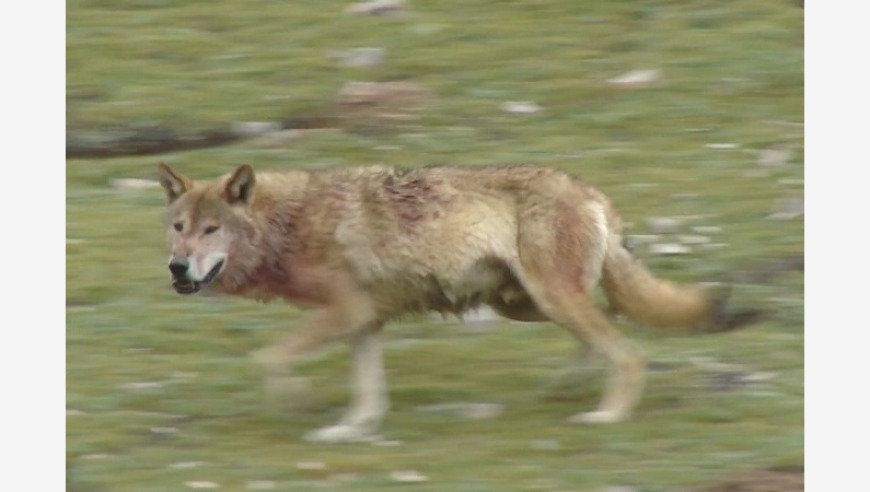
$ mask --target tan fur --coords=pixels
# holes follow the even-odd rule
[[[573,422],[614,422],[627,418],[640,397],[644,376],[643,356],[624,339],[593,301],[592,292],[599,283],[605,290],[612,311],[658,327],[714,329],[728,323],[719,303],[697,286],[680,286],[654,278],[622,245],[620,220],[607,197],[575,177],[554,169],[532,166],[468,168],[438,167],[409,170],[373,167],[313,172],[295,171],[254,173],[248,165],[216,181],[197,183],[161,164],[159,177],[168,197],[167,222],[175,268],[180,271],[189,263],[188,274],[173,275],[180,293],[203,288],[265,301],[280,299],[315,308],[310,321],[254,356],[267,372],[272,387],[289,375],[288,366],[304,353],[331,341],[349,340],[355,351],[354,378],[355,395],[348,414],[337,424],[308,435],[317,441],[347,441],[365,438],[376,432],[388,404],[377,335],[384,324],[406,314],[433,311],[457,314],[486,303],[508,318],[526,321],[555,321],[609,360],[613,370],[598,410],[572,417]],[[209,271],[217,276],[207,285]]]

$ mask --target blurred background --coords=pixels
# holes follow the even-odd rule
[[[239,490],[377,490],[414,481],[417,490],[494,491],[803,490],[804,31],[802,1],[497,1],[493,0],[251,1],[67,1],[67,204],[67,489],[80,491]],[[215,177],[242,163],[265,168],[325,168],[379,163],[404,166],[539,163],[576,173],[609,195],[623,215],[634,250],[658,275],[677,280],[732,280],[735,302],[768,310],[768,320],[748,330],[714,337],[668,337],[629,323],[619,325],[648,355],[650,373],[644,398],[633,421],[609,427],[568,426],[563,419],[598,402],[604,371],[559,377],[576,348],[573,340],[555,325],[508,323],[478,312],[464,321],[420,317],[387,328],[386,364],[393,408],[384,425],[385,440],[375,445],[321,446],[301,442],[302,432],[335,420],[347,401],[347,348],[335,347],[299,366],[312,383],[311,396],[292,409],[269,407],[246,354],[295,325],[304,313],[291,306],[203,296],[180,297],[169,288],[162,216],[165,199],[154,178],[161,160],[199,179]]]

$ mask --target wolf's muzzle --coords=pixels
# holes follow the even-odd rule
[[[190,264],[187,259],[174,259],[169,262],[169,267],[172,277],[172,285],[176,292],[180,294],[192,294],[200,291],[206,285],[210,284],[218,275],[223,267],[224,261],[219,261],[206,275],[203,279],[198,281],[190,279],[189,274]]]
[[[175,291],[180,294],[191,294],[197,292],[199,289],[197,282],[193,281],[188,278],[188,272],[190,268],[190,264],[188,260],[183,258],[173,258],[168,265],[172,278],[172,285]]]

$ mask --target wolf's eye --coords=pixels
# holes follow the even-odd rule
[[[204,232],[206,234],[211,234],[217,231],[219,227],[220,226],[214,225],[213,225],[206,227],[206,228]]]
[[[173,224],[173,226],[175,230],[180,232],[183,228],[183,224],[181,222],[177,222]]]

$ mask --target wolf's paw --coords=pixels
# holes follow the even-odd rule
[[[344,424],[337,424],[308,432],[302,437],[306,441],[316,443],[357,443],[372,442],[381,438],[375,431],[364,426],[359,426]]]
[[[628,416],[621,412],[602,410],[597,410],[595,411],[580,413],[568,418],[568,423],[595,424],[608,424],[621,422],[627,420]]]

